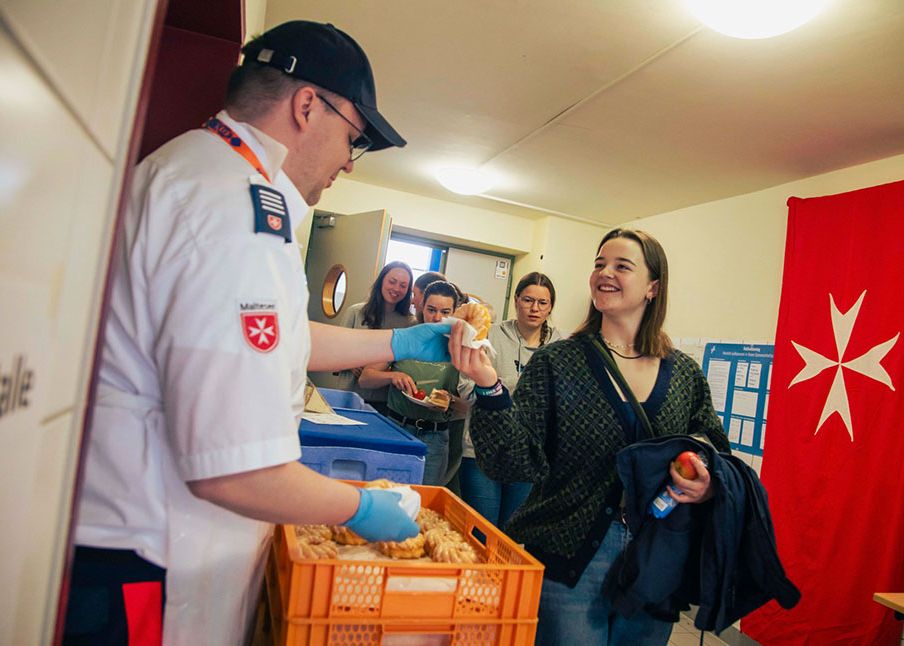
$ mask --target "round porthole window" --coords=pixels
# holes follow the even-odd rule
[[[322,290],[322,308],[325,315],[330,318],[336,317],[343,305],[346,297],[347,287],[347,277],[345,267],[339,264],[332,266],[326,275]]]

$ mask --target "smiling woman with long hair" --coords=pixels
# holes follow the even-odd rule
[[[601,589],[607,573],[631,538],[618,513],[623,487],[616,471],[616,453],[646,436],[645,428],[608,373],[604,353],[609,353],[648,417],[655,436],[701,433],[720,451],[728,451],[729,444],[714,409],[706,379],[694,359],[673,348],[662,327],[666,312],[669,268],[661,245],[647,233],[617,228],[607,233],[598,247],[588,281],[591,305],[586,321],[571,338],[538,348],[525,368],[512,395],[485,353],[460,346],[461,326],[453,328],[450,349],[454,366],[475,382],[476,399],[469,425],[479,468],[491,478],[532,482],[531,494],[510,518],[505,531],[546,565],[540,602],[537,644],[623,644],[661,646],[668,642],[672,624],[641,611],[628,618],[619,615]],[[679,492],[672,496],[680,503],[702,503],[712,495],[710,475],[704,464],[696,459],[697,478],[691,481],[669,472]]]
[[[393,261],[385,265],[373,283],[367,301],[351,305],[345,315],[342,324],[350,328],[387,329],[405,328],[415,324],[416,320],[410,313],[413,279],[412,269],[405,262]],[[343,371],[342,376],[350,384],[349,388],[361,395],[364,400],[380,412],[385,414],[388,387],[374,388],[369,389],[360,386],[357,381],[360,376],[362,368],[357,368],[350,371]]]

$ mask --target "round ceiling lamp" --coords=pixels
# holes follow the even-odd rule
[[[735,38],[752,39],[768,38],[788,32],[801,26],[816,16],[829,4],[830,0],[683,0],[684,4],[695,17],[713,30]]]
[[[447,190],[464,195],[474,195],[483,193],[489,190],[495,183],[495,178],[485,171],[479,168],[457,167],[445,167],[436,171],[435,177]]]

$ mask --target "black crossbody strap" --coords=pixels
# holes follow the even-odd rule
[[[656,437],[651,424],[643,408],[638,401],[630,387],[621,373],[614,359],[608,350],[595,335],[592,339],[593,345],[600,355],[608,372],[615,380],[619,388],[628,400],[638,419],[641,423],[648,437],[651,438]]]

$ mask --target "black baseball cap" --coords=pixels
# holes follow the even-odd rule
[[[377,110],[375,84],[372,69],[364,51],[350,36],[330,24],[299,20],[284,23],[269,30],[243,47],[244,65],[262,64],[277,68],[289,75],[318,85],[351,101],[366,121],[364,133],[374,142],[370,150],[381,150],[392,146],[403,147],[407,143]]]

